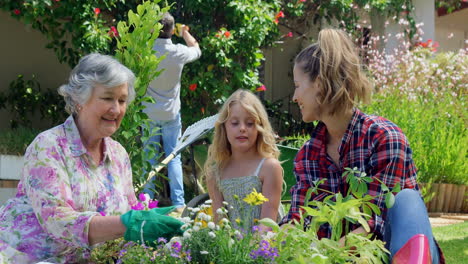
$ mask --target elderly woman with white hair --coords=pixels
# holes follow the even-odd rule
[[[171,210],[133,211],[130,207],[138,203],[132,185],[132,174],[130,162],[127,152],[119,143],[110,138],[118,129],[125,114],[127,106],[135,97],[134,84],[135,77],[131,70],[109,56],[98,54],[91,54],[82,58],[77,66],[72,70],[68,84],[62,85],[59,90],[66,103],[66,109],[71,115],[64,123],[39,134],[26,150],[24,166],[16,197],[9,200],[0,209],[0,263],[31,263],[42,261],[57,263],[72,263],[85,262],[90,256],[90,249],[95,244],[124,236],[129,240],[150,240],[159,237],[167,237],[180,232],[181,222],[163,214]],[[145,230],[141,225],[141,219],[147,220]],[[143,238],[141,230],[152,233]]]

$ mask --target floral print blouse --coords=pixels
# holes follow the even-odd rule
[[[109,138],[104,138],[104,157],[100,164],[95,164],[83,145],[72,115],[63,124],[39,134],[26,150],[24,166],[16,197],[9,200],[0,209],[0,263],[32,263],[40,261],[46,261],[56,263],[76,263],[85,262],[90,256],[90,246],[88,240],[89,223],[92,217],[99,214],[106,215],[119,215],[128,211],[137,201],[133,188],[131,167],[128,155],[124,148],[117,142]]]

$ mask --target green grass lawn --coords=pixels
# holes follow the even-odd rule
[[[468,256],[468,221],[457,224],[440,227],[433,228],[433,233],[439,244],[443,252],[446,259],[446,263],[451,264],[460,264],[465,263]]]

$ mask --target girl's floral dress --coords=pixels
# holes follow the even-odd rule
[[[71,263],[86,262],[90,255],[90,246],[88,240],[89,222],[94,215],[119,215],[126,212],[137,202],[133,188],[131,167],[127,152],[119,143],[109,138],[104,138],[104,157],[100,164],[94,164],[82,143],[79,132],[71,115],[63,124],[42,133],[32,142],[26,151],[24,166],[16,197],[9,200],[0,209],[0,263],[31,263],[41,261],[47,261],[57,263]]]

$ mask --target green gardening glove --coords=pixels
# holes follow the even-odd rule
[[[131,210],[123,215],[121,217],[121,221],[127,228],[123,238],[128,241],[136,241],[152,243],[162,237],[169,240],[171,238],[176,235],[182,235],[183,231],[181,230],[182,222],[172,217],[163,215],[175,209],[174,208],[156,208],[148,211],[142,210]]]

